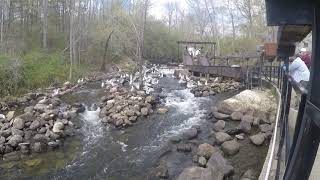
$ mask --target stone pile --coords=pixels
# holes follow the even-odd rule
[[[130,91],[123,87],[116,86],[107,89],[107,94],[101,98],[100,106],[101,110],[99,115],[103,123],[108,123],[120,128],[122,127],[126,127],[130,126],[137,121],[139,117],[146,116],[154,112],[153,108],[154,108],[157,102],[157,97],[151,95],[147,95],[144,91]],[[162,114],[168,111],[164,108],[159,108],[157,112]]]
[[[230,155],[235,154],[238,147],[236,140],[243,140],[246,134],[248,135],[251,142],[256,145],[259,146],[264,144],[265,140],[271,138],[274,125],[273,121],[275,117],[275,102],[268,96],[263,92],[252,91],[246,90],[235,96],[220,103],[217,108],[213,108],[213,112],[208,116],[215,122],[214,126],[214,130],[217,131],[216,135],[216,139],[218,143],[228,143],[221,147],[223,151]],[[240,122],[236,128],[232,129],[224,130],[224,122],[229,121],[227,120]],[[258,131],[253,133],[254,126]],[[234,150],[230,150],[231,144]],[[231,136],[235,136],[234,141]]]
[[[65,137],[73,135],[75,126],[72,120],[77,114],[84,111],[85,109],[82,105],[76,104],[73,106],[62,104],[60,99],[56,97],[52,98],[52,97],[45,96],[37,99],[37,103],[33,106],[29,106],[25,108],[23,114],[16,116],[17,113],[13,111],[9,111],[4,118],[0,119],[0,153],[3,157],[4,160],[18,160],[21,156],[29,154],[36,151],[37,153],[45,151],[48,147],[53,148],[59,147]]]
[[[204,84],[198,85],[192,88],[191,92],[197,97],[200,97],[213,96],[220,93],[225,92],[236,90],[238,90],[242,88],[242,84],[238,82],[231,80],[227,81],[217,82],[207,82],[207,85]],[[203,81],[202,82],[203,84]]]

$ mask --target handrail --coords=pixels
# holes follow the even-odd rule
[[[280,119],[280,113],[282,101],[280,90],[275,86],[273,85],[275,87],[279,98],[278,99],[278,107],[276,119],[275,128],[272,140],[272,144],[270,156],[268,157],[270,157],[268,163],[266,174],[264,179],[267,180],[268,180],[270,175],[272,164],[272,162],[274,158],[276,142],[277,135],[278,129],[278,123]]]

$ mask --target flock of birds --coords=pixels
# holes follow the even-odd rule
[[[158,84],[159,82],[159,78],[160,78],[164,77],[164,73],[155,65],[150,68],[148,68],[145,66],[143,66],[142,71],[142,83],[140,83],[140,74],[141,73],[137,72],[134,74],[123,74],[118,78],[113,78],[109,80],[102,81],[101,84],[101,88],[112,87],[110,88],[115,87],[121,84],[122,85],[127,82],[129,84],[130,88],[131,91],[140,90],[140,89],[144,90],[147,94],[149,94],[154,91],[154,90],[153,86]],[[142,85],[142,88],[139,87]]]
[[[201,86],[203,85],[207,86],[208,85],[208,81],[207,79],[204,83],[200,81],[199,80],[195,82],[195,81],[191,79],[188,75],[184,75],[180,73],[179,73],[178,77],[179,81],[177,81],[181,84],[186,84],[188,88],[191,88],[197,85],[197,86]],[[220,78],[216,77],[213,82],[214,83],[216,83],[220,80],[218,79]]]

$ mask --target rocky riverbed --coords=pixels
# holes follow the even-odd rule
[[[203,174],[217,178],[239,179],[244,178],[255,179],[262,168],[270,136],[273,129],[272,118],[273,114],[272,105],[266,112],[256,108],[261,104],[255,104],[251,101],[245,102],[255,106],[244,106],[242,101],[248,96],[265,97],[269,100],[268,93],[262,92],[246,92],[225,101],[222,101],[238,93],[242,85],[232,81],[225,82],[212,80],[198,82],[196,77],[186,77],[192,79],[192,87],[174,76],[174,70],[156,67],[144,68],[145,73],[143,91],[137,90],[136,75],[131,76],[124,73],[95,77],[96,81],[82,80],[75,84],[67,83],[57,91],[55,88],[34,98],[22,111],[8,112],[13,109],[8,108],[2,121],[6,128],[0,130],[6,132],[2,145],[4,149],[11,148],[11,152],[2,151],[4,160],[0,165],[1,178],[14,179],[182,179]],[[215,90],[215,96],[196,95],[192,89],[201,87],[206,88],[228,87]],[[216,175],[212,175],[212,169],[219,170]],[[262,97],[259,102],[267,102]],[[241,110],[236,104],[241,103]],[[40,149],[38,152],[36,143]]]

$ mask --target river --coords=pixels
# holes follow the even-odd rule
[[[165,161],[169,170],[169,179],[174,179],[182,172],[183,168],[193,165],[191,153],[179,153],[173,150],[175,146],[169,143],[169,139],[174,136],[179,135],[186,129],[196,125],[201,126],[201,131],[195,143],[200,142],[206,142],[210,143],[210,139],[208,138],[212,125],[206,118],[211,107],[220,101],[233,95],[237,92],[225,93],[219,94],[213,97],[195,97],[188,88],[179,84],[177,80],[173,78],[171,72],[164,77],[160,79],[157,89],[161,89],[166,98],[162,99],[161,104],[169,109],[169,112],[163,115],[155,113],[145,118],[141,119],[131,127],[120,130],[113,127],[102,124],[99,119],[99,109],[90,111],[92,105],[98,102],[105,92],[100,86],[100,82],[89,83],[73,93],[62,98],[65,102],[70,103],[79,102],[85,104],[87,110],[79,115],[77,118],[79,129],[75,137],[66,140],[63,147],[56,150],[41,154],[34,154],[26,160],[15,162],[8,162],[0,163],[0,179],[53,179],[57,180],[68,179],[72,180],[87,179],[130,180],[154,179],[154,171],[160,161]],[[252,168],[258,171],[261,169],[267,149],[267,147],[259,148],[255,147],[248,142],[244,142],[244,147],[239,154],[229,158],[235,168],[236,177],[248,168]]]

